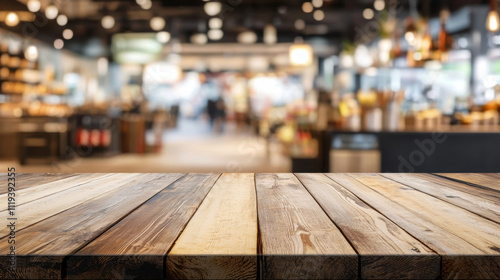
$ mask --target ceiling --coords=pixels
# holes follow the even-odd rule
[[[35,28],[34,37],[43,41],[50,43],[61,36],[63,29],[70,28],[75,32],[74,38],[66,43],[66,47],[76,52],[85,53],[87,44],[98,42],[104,45],[109,45],[112,34],[123,32],[152,32],[149,21],[153,16],[159,16],[166,19],[166,25],[165,29],[182,42],[187,42],[192,34],[207,31],[207,22],[210,18],[203,10],[204,0],[152,0],[153,4],[152,9],[144,10],[133,0],[41,0],[43,9],[52,2],[56,4],[62,13],[68,16],[69,20],[68,25],[64,27],[58,26],[54,20],[48,21]],[[361,16],[364,9],[373,7],[374,0],[325,0],[322,9],[326,15],[323,21],[316,21],[311,14],[307,14],[302,11],[301,6],[304,0],[220,0],[227,9],[223,14],[223,23],[224,38],[219,42],[235,42],[237,34],[244,30],[249,29],[255,31],[262,42],[262,31],[265,25],[271,23],[275,25],[278,31],[278,42],[292,42],[298,36],[302,36],[306,40],[318,38],[331,43],[337,43],[343,40],[353,40],[356,27],[363,27],[369,22]],[[437,16],[442,7],[446,6],[453,11],[467,5],[487,4],[489,0],[418,0],[418,8],[420,15]],[[22,8],[26,10],[25,3],[29,0],[0,0],[0,10],[18,9]],[[111,15],[115,18],[117,23],[113,29],[107,30],[102,27],[100,22],[103,15]],[[409,0],[386,0],[387,3],[396,3],[403,7],[402,18],[408,14]],[[298,31],[294,25],[296,19],[304,19],[307,28]],[[12,28],[7,28],[23,34],[23,25]],[[6,28],[2,23],[1,27]]]

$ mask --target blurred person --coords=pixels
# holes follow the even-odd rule
[[[208,118],[209,116],[209,121],[211,129],[215,128],[214,127],[214,123],[217,116],[217,108],[216,101],[209,98],[208,100],[207,98],[207,107],[206,107]]]
[[[216,106],[216,110],[214,124],[214,129],[216,133],[221,134],[223,133],[225,124],[226,114],[226,108],[225,103],[222,97],[219,97],[215,104]]]

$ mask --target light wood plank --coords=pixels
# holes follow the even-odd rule
[[[437,184],[449,188],[460,191],[463,191],[473,195],[481,197],[482,199],[486,199],[493,202],[497,202],[500,201],[500,192],[489,188],[473,185],[462,183],[445,178],[440,177],[436,175],[428,174],[413,174],[411,175]]]
[[[223,174],[219,179],[207,196],[180,236],[167,256],[166,268],[168,279],[239,279],[256,278],[257,274],[257,219],[256,198],[253,174]]]
[[[140,279],[162,279],[164,271],[164,259],[168,251],[218,178],[220,174],[189,174],[167,187],[121,221],[67,260],[67,279],[74,279]]]
[[[49,279],[61,279],[62,264],[64,257],[74,253],[104,232],[117,222],[150,198],[182,176],[181,174],[145,174],[140,176],[140,181],[131,179],[131,182],[121,187],[47,219],[18,232],[16,238],[17,269],[13,271],[9,270],[7,255],[9,248],[6,238],[0,239],[0,278]]]
[[[465,191],[460,191],[422,179],[416,176],[407,174],[383,174],[383,176],[400,183],[418,190],[432,196],[448,202],[455,205],[489,219],[498,223],[500,223],[500,200],[493,202],[486,200],[481,197],[470,194]]]
[[[115,174],[85,178],[77,185],[30,202],[19,205],[15,211],[16,215],[19,219],[16,223],[16,229],[20,230],[56,214],[78,205],[84,202],[118,188],[130,182],[139,182],[148,175],[131,173],[129,174]],[[6,210],[0,212],[0,220],[7,220],[10,216],[10,212]],[[0,229],[0,237],[4,237],[8,235],[10,230],[6,227]],[[22,203],[22,195],[17,196]],[[40,190],[40,194],[45,194],[45,191]],[[54,190],[50,189],[47,193],[50,193]],[[58,183],[55,187],[60,187]],[[38,196],[36,192],[33,195]]]
[[[489,176],[485,174],[471,173],[464,174],[460,173],[437,173],[436,175],[463,182],[476,185],[481,186],[495,190],[500,191],[499,179]]]
[[[482,218],[463,209],[383,177],[375,174],[358,174],[354,175],[328,174],[329,177],[336,181],[383,214],[420,241],[442,256],[442,279],[487,279],[500,277],[500,225],[491,221]]]
[[[16,190],[21,190],[48,183],[79,175],[78,173],[73,174],[59,173],[16,173]],[[7,173],[2,173],[0,176],[0,182],[7,182]],[[4,194],[7,193],[7,188],[0,188],[0,194]]]
[[[355,279],[358,275],[358,259],[357,255],[339,230],[293,174],[256,174],[256,181],[259,225],[262,254],[262,267],[261,274],[263,279]]]
[[[349,191],[323,174],[295,174],[323,208],[329,216],[341,230],[358,253],[360,258],[361,279],[437,279],[440,275],[440,257],[427,247],[357,197]]]
[[[17,206],[45,197],[70,189],[100,178],[104,178],[113,175],[111,174],[81,174],[61,179],[46,183],[35,185],[29,188],[25,188],[17,191],[16,194],[16,202]],[[8,209],[6,203],[5,205],[0,205],[0,212]],[[0,200],[7,200],[7,194],[0,195]],[[21,183],[16,183],[16,185],[22,185],[22,181]]]

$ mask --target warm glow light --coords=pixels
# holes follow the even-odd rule
[[[494,32],[496,32],[500,30],[500,20],[498,12],[495,10],[493,10],[489,12],[487,19],[486,27],[489,31]]]
[[[316,10],[313,15],[314,19],[318,21],[322,21],[323,20],[325,16],[324,17],[324,12],[321,10]]]
[[[53,5],[51,5],[46,7],[45,14],[48,19],[55,19],[58,15],[59,12],[57,7]]]
[[[159,42],[164,44],[170,41],[171,36],[169,32],[163,31],[157,33],[156,37]]]
[[[306,24],[305,24],[304,20],[300,19],[298,19],[296,20],[294,25],[297,30],[302,30],[304,29]]]
[[[211,18],[208,23],[210,29],[221,29],[223,24],[223,22],[221,18],[218,18],[214,17],[216,18]]]
[[[384,0],[376,0],[374,3],[374,7],[377,11],[381,11],[384,10],[386,5]]]
[[[38,58],[38,48],[32,45],[28,47],[27,48],[25,51],[25,56],[28,61],[32,61],[32,62],[37,60]]]
[[[30,0],[27,2],[27,6],[29,11],[34,13],[39,11],[41,7],[41,4],[39,0]]]
[[[303,12],[307,13],[311,13],[312,12],[314,8],[311,2],[304,2],[302,6],[302,8]]]
[[[313,51],[311,46],[306,44],[295,44],[290,47],[289,54],[290,64],[294,66],[308,66],[312,64],[313,60]]]
[[[54,42],[54,47],[57,49],[62,49],[64,46],[64,41],[61,39],[56,39]]]
[[[61,15],[58,16],[56,20],[57,24],[61,26],[65,26],[68,22],[68,19],[66,15],[61,14]]]
[[[9,12],[6,17],[5,22],[6,25],[12,27],[16,26],[18,25],[20,21],[19,17],[16,13],[12,12]]]
[[[415,42],[415,36],[414,32],[413,32],[410,31],[405,33],[405,38],[410,45],[413,45]]]
[[[141,5],[140,5],[144,10],[148,10],[152,8],[152,2],[151,0],[147,0]]]
[[[368,20],[373,19],[374,15],[374,11],[371,9],[368,8],[363,11],[363,17]]]
[[[150,21],[150,25],[153,30],[157,31],[162,30],[165,26],[165,20],[161,17],[153,17]]]
[[[217,2],[207,2],[204,6],[204,10],[208,16],[215,16],[221,12],[222,8],[222,7],[221,3]]]
[[[145,4],[147,1],[148,0],[136,0],[136,3],[141,6]]]
[[[208,38],[213,41],[217,41],[221,39],[222,39],[223,35],[223,31],[219,29],[212,29],[208,31]]]
[[[70,29],[66,29],[62,32],[64,33],[62,34],[64,39],[69,40],[73,38],[74,34],[72,30]]]
[[[321,8],[323,5],[323,0],[312,0],[312,5],[316,8]]]
[[[112,16],[108,15],[102,18],[101,23],[104,29],[110,29],[114,27],[115,25],[115,20]]]
[[[207,43],[208,40],[206,35],[202,33],[196,33],[191,36],[191,42],[195,44],[203,45]]]
[[[275,44],[277,41],[277,31],[275,27],[273,25],[269,24],[265,26],[263,34],[264,34],[263,41],[267,44]]]
[[[254,32],[250,31],[245,31],[238,34],[237,39],[238,42],[244,44],[252,44],[256,42],[257,40],[257,36]]]

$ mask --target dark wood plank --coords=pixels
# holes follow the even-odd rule
[[[7,279],[17,278],[30,279],[60,279],[62,275],[62,262],[65,257],[74,253],[86,245],[136,208],[182,176],[181,174],[146,174],[142,175],[136,175],[136,179],[130,177],[130,183],[123,185],[119,188],[90,200],[22,230],[16,233],[16,253],[17,265],[15,270],[10,270],[7,256],[10,246],[7,242],[7,238],[0,239],[0,278]]]
[[[341,230],[358,253],[360,258],[360,270],[362,279],[437,279],[440,275],[440,257],[427,247],[346,189],[323,174],[295,174],[314,197],[329,216]]]
[[[390,219],[399,226],[440,255],[442,259],[442,279],[448,279],[452,278],[459,279],[483,279],[500,278],[500,225],[463,209],[383,177],[375,174],[358,174],[354,175],[332,174],[326,174],[332,179],[346,188]]]
[[[261,275],[263,279],[353,279],[358,277],[358,258],[356,253],[342,234],[293,174],[256,174],[256,184],[258,204],[258,212],[261,246],[261,258],[262,266]]]
[[[134,180],[138,181],[146,175],[140,174],[106,174],[102,176],[98,174],[88,174],[94,176],[89,176],[81,178],[74,177],[57,181],[54,186],[43,190],[44,185],[25,190],[30,192],[30,194],[26,194],[26,198],[33,199],[31,202],[23,203],[25,196],[21,194],[16,196],[18,200],[19,204],[15,212],[17,217],[20,217],[16,223],[16,229],[20,230],[66,210],[105,193],[112,191]],[[10,211],[5,210],[0,212],[0,219],[7,220],[10,216]],[[0,229],[0,237],[6,237],[9,233],[9,229],[5,227]],[[64,184],[62,181],[74,179],[78,179],[76,185],[69,184]],[[44,196],[38,199],[33,198],[42,196]]]
[[[162,279],[164,271],[164,259],[167,253],[219,176],[219,174],[189,174],[167,187],[110,229],[68,259],[66,272],[68,279],[114,279],[118,278],[125,279]]]
[[[168,279],[248,279],[257,277],[257,239],[258,235],[256,199],[254,180],[254,174],[223,174],[212,188],[180,236],[167,256],[166,265],[166,275]]]
[[[418,190],[422,192],[450,203],[498,223],[500,223],[500,200],[494,202],[471,194],[466,191],[462,191],[451,188],[425,180],[410,174],[383,174],[383,176],[400,183]]]
[[[16,190],[20,190],[25,189],[44,184],[71,177],[79,175],[76,173],[72,174],[62,173],[16,173]],[[0,174],[0,182],[6,182],[8,177],[6,172],[5,173]],[[7,193],[7,188],[0,188],[0,194],[4,194]]]
[[[500,186],[499,179],[486,174],[472,173],[466,173],[468,174],[462,173],[437,173],[436,175],[458,181],[466,183],[480,186],[492,189],[500,192]]]

